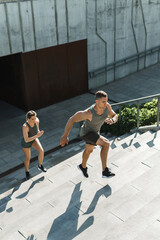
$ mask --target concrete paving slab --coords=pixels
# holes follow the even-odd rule
[[[88,162],[89,179],[84,178],[81,172],[77,169],[77,165],[81,163],[84,142],[75,143],[45,156],[44,164],[48,169],[46,174],[37,172],[37,161],[30,164],[30,171],[33,177],[28,181],[24,181],[24,168],[16,171],[2,178],[0,184],[1,215],[0,220],[0,239],[5,240],[16,238],[12,240],[31,239],[45,240],[48,239],[65,240],[77,239],[82,240],[87,239],[122,240],[142,240],[144,235],[146,240],[151,236],[156,239],[159,234],[159,224],[160,220],[159,203],[159,153],[160,151],[159,144],[160,130],[156,133],[149,132],[145,134],[128,136],[119,142],[117,139],[111,139],[111,147],[109,152],[108,165],[116,175],[113,179],[102,179],[101,174],[100,147],[96,147]],[[40,139],[44,148],[49,150],[58,144],[62,130],[62,133],[67,119],[72,113],[93,102],[94,96],[88,93],[72,99],[38,110],[41,129],[45,129],[46,135]],[[23,161],[22,151],[18,145],[14,145],[15,140],[19,145],[21,136],[21,126],[24,120],[25,113],[21,111],[18,115],[2,121],[2,134],[0,137],[0,148],[4,155],[9,151],[9,143],[8,139],[11,138],[13,146],[10,150],[10,154],[14,153],[13,151],[15,147],[15,154],[14,158]],[[137,81],[137,85],[129,92],[130,96],[135,92],[139,95],[141,90],[137,90],[138,84],[138,77],[136,74],[131,80]],[[77,136],[79,125],[76,125],[70,135],[70,140]],[[111,97],[118,92],[120,88],[113,87]],[[123,93],[123,86],[121,86],[122,95],[127,97],[126,90]],[[8,168],[12,167],[12,161],[7,161]],[[15,130],[6,134],[4,129],[8,127],[8,131]],[[146,93],[144,86],[140,84],[140,88]],[[36,151],[32,151],[32,156],[36,156]],[[143,76],[143,80],[147,78],[147,74]]]
[[[160,186],[160,184],[158,184],[160,177],[157,176],[157,178],[146,186],[140,191],[135,195],[131,198],[125,200],[127,201],[123,203],[123,205],[115,209],[112,209],[112,213],[113,213],[117,216],[124,221],[126,221],[126,220],[137,212],[152,201],[153,199],[159,195],[158,190]]]
[[[155,240],[159,240],[160,232],[160,222],[156,220],[152,223],[151,222],[151,226],[150,224],[149,227],[148,227],[140,234],[138,234],[140,235],[133,240],[151,240],[149,239]]]
[[[141,163],[138,158],[144,155],[147,157],[154,155],[158,158],[159,151],[147,146],[136,149],[134,155],[118,146],[119,152],[125,151],[126,159],[119,168],[113,165],[112,168],[116,173],[115,177],[111,179],[101,179],[101,166],[99,154],[100,148],[96,147],[94,151],[93,158],[89,162],[88,166],[89,174],[89,179],[85,178],[77,168],[82,152],[83,144],[76,143],[72,147],[68,146],[59,150],[60,155],[52,153],[46,157],[47,165],[55,157],[59,156],[66,159],[59,164],[49,168],[46,174],[43,173],[37,174],[37,163],[31,164],[31,171],[36,173],[31,180],[22,182],[15,179],[16,173],[10,174],[2,179],[4,184],[11,181],[17,180],[10,185],[13,187],[8,189],[7,193],[2,191],[1,198],[9,197],[5,203],[6,205],[2,213],[3,221],[4,225],[0,226],[2,229],[0,233],[0,237],[10,237],[11,233],[11,228],[13,233],[19,231],[24,238],[31,236],[41,240],[50,239],[54,236],[57,239],[63,239],[65,231],[71,231],[67,236],[68,240],[73,237],[76,239],[97,239],[99,233],[102,239],[112,235],[116,238],[114,228],[118,229],[122,236],[125,234],[125,230],[132,232],[128,226],[130,219],[134,216],[137,221],[136,215],[143,222],[139,213],[147,205],[152,203],[153,198],[159,195],[159,185],[155,183],[159,182],[159,169],[156,165],[151,168]],[[111,149],[111,157],[117,156],[117,150]],[[123,161],[124,155],[119,154],[119,161]],[[19,169],[17,173],[23,175],[24,173],[23,169]],[[135,161],[131,161],[136,154],[139,156]],[[148,141],[154,138],[152,135],[148,135]],[[21,201],[26,208],[21,209]],[[39,211],[40,208],[44,208],[40,215]],[[136,237],[141,234],[140,230],[138,231]],[[146,184],[148,175],[150,182]],[[153,207],[155,212],[155,207],[159,205],[156,203]],[[33,230],[31,222],[36,226]],[[127,228],[121,227],[127,223]],[[141,231],[145,231],[146,226],[143,227]],[[59,224],[63,229],[59,231]],[[46,210],[52,208],[50,212]],[[17,221],[17,226],[13,221]],[[7,220],[9,215],[11,219]],[[112,164],[112,160],[108,164]],[[38,180],[43,178],[43,181]],[[30,220],[32,215],[32,222]],[[144,161],[147,159],[144,157]]]
[[[158,208],[159,200],[160,200],[160,196],[157,196],[155,199],[148,204],[142,208],[134,215],[129,218],[123,225],[119,225],[116,229],[116,231],[108,234],[106,235],[109,240],[113,240],[122,239],[128,240],[128,239],[132,240],[134,239],[140,234],[156,220],[160,214],[160,212]],[[138,222],[137,220],[138,218]]]

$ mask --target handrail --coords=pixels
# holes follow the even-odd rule
[[[121,109],[122,105],[131,103],[136,102],[137,104],[137,131],[140,127],[139,126],[139,114],[140,110],[139,112],[140,103],[141,101],[149,99],[158,98],[157,111],[157,127],[159,127],[160,123],[160,115],[159,117],[160,111],[160,94],[154,94],[156,95],[152,95],[144,97],[134,99],[120,102],[119,103],[115,103],[111,104],[112,108],[114,106],[119,106],[119,121],[121,121]]]
[[[156,52],[160,52],[160,45],[158,46],[157,46],[153,48],[147,49],[149,50],[143,51],[138,53],[125,58],[119,60],[115,62],[113,62],[109,64],[107,64],[107,65],[100,68],[98,68],[89,72],[88,75],[89,73],[89,78],[92,78],[104,72],[104,71],[108,71],[114,68],[114,67],[118,67],[120,66],[136,60],[140,58],[145,57],[148,55],[152,54]]]

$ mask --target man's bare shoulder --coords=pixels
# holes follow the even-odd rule
[[[86,119],[91,120],[92,118],[92,113],[90,109],[88,107],[87,109],[83,111],[85,116],[86,116]]]
[[[109,111],[113,108],[111,106],[107,101],[107,104],[106,105]]]

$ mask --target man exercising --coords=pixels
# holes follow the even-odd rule
[[[109,140],[104,137],[100,135],[100,129],[104,122],[110,125],[116,123],[118,119],[117,115],[113,110],[111,106],[108,102],[108,94],[103,91],[97,91],[95,95],[95,102],[92,106],[85,110],[76,112],[73,116],[70,117],[65,127],[64,133],[61,138],[60,141],[60,145],[63,147],[66,143],[67,145],[69,140],[68,137],[69,133],[75,121],[76,122],[84,121],[82,127],[81,125],[80,135],[82,139],[86,142],[85,149],[83,153],[82,159],[82,163],[78,167],[82,172],[85,177],[88,178],[87,167],[86,167],[88,159],[93,150],[94,146],[98,145],[101,146],[101,151],[100,155],[102,164],[102,177],[107,178],[109,178],[115,176],[115,174],[111,172],[109,168],[107,166],[107,157],[110,145]]]

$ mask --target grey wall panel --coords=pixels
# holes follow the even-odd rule
[[[58,43],[60,44],[67,43],[69,39],[68,39],[67,35],[68,37],[68,28],[67,23],[68,21],[67,16],[68,18],[67,11],[67,7],[66,0],[60,0],[62,1],[56,0],[56,6],[57,10],[56,8],[57,14],[57,21],[58,31],[57,29],[58,34],[58,38],[59,42]]]
[[[68,11],[68,15],[69,33],[69,40],[70,42],[79,40],[87,38],[86,37],[86,13],[85,6],[86,8],[85,0],[67,0]]]
[[[8,3],[7,6],[8,21],[9,25],[10,38],[11,40],[12,53],[16,53],[21,52],[23,51],[22,44],[22,37],[20,24],[20,20],[18,7],[18,3]]]
[[[34,0],[33,3],[34,19],[35,23],[36,43],[37,49],[53,46],[57,45],[57,36],[56,32],[55,9],[55,5],[54,0]]]
[[[24,40],[24,52],[30,51],[35,49],[34,36],[33,25],[32,12],[31,7],[31,3],[30,1],[26,1],[24,2],[20,2],[20,11],[22,23],[22,32]]]
[[[23,51],[25,52],[75,41],[87,38],[88,46],[88,71],[90,72],[109,64],[151,48],[160,45],[160,0],[18,0],[5,2],[0,1],[0,56],[3,56]],[[122,66],[116,67],[109,71],[99,75],[89,81],[90,88],[99,86],[137,71],[158,62],[160,57],[159,53],[154,53],[150,55],[133,61]]]
[[[155,1],[157,2],[149,1],[149,4],[145,4],[144,13],[146,23],[147,33],[148,33],[147,40],[147,49],[160,45],[160,2],[159,0]],[[157,62],[158,55],[156,52],[155,54],[148,56],[147,55],[146,63],[146,67]],[[152,13],[154,14],[151,14]]]
[[[7,24],[5,13],[5,9],[4,5],[0,4],[0,26],[1,24],[0,31],[0,57],[3,56],[10,54],[9,39],[8,37]]]
[[[136,49],[132,30],[131,23],[131,1],[125,0],[120,0],[122,1],[117,1],[116,18],[116,61],[117,61],[130,56],[136,54]],[[137,67],[136,68],[137,64],[132,62],[131,64],[124,65],[117,68],[116,67],[116,71],[115,78],[121,78],[136,71]]]

